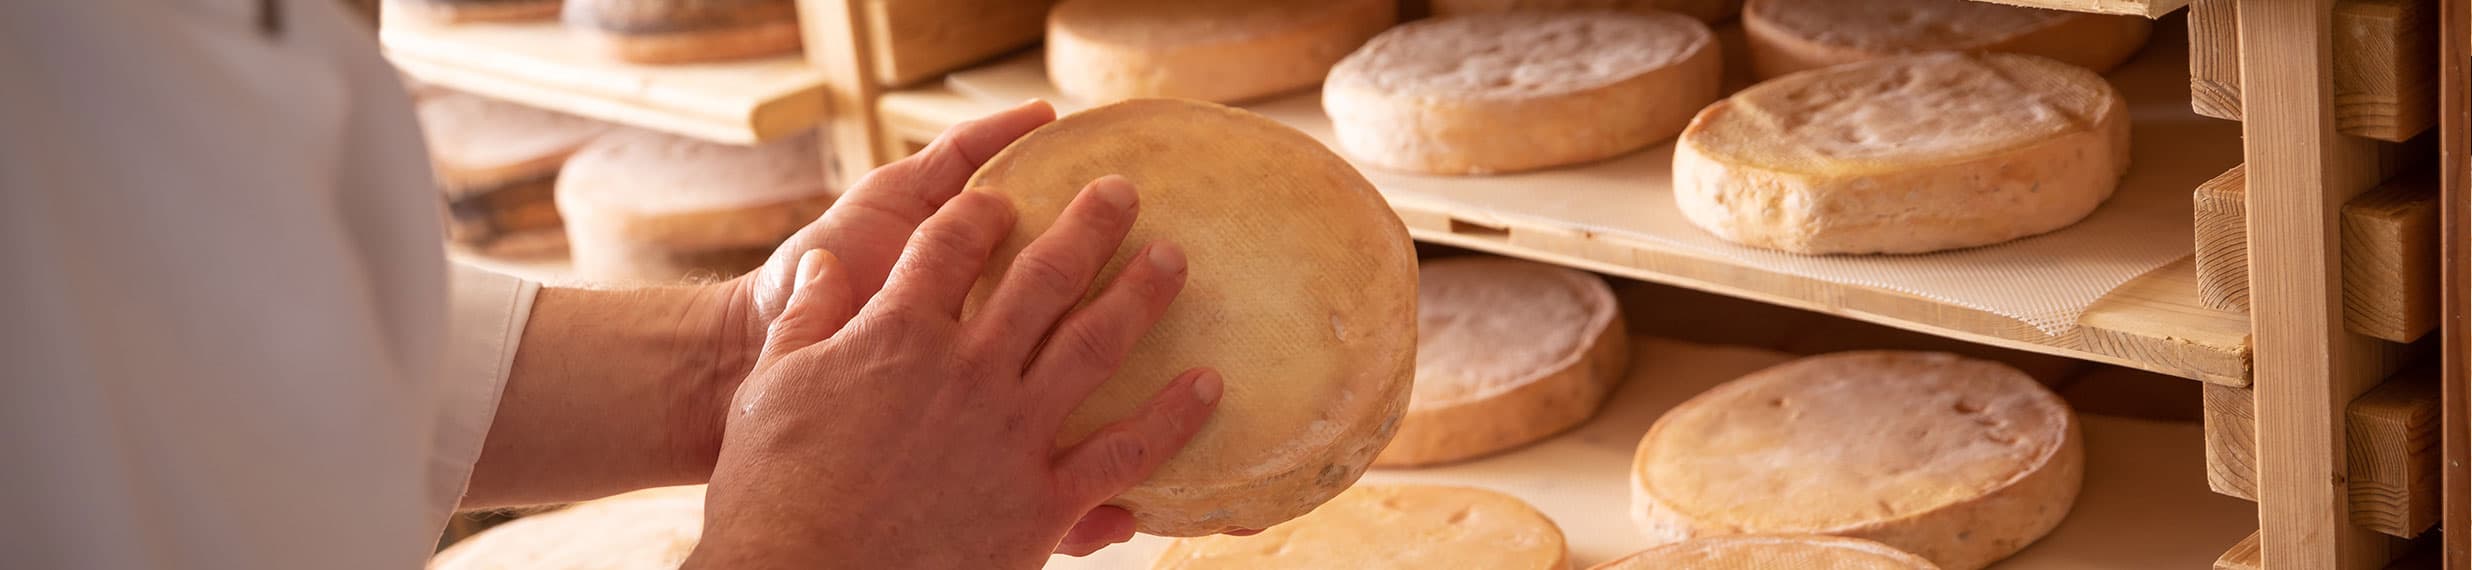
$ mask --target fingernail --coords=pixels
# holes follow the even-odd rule
[[[1138,203],[1138,194],[1128,179],[1116,175],[1108,175],[1095,180],[1091,186],[1091,190],[1099,199],[1120,210],[1132,210]]]
[[[1204,370],[1192,381],[1192,389],[1197,400],[1205,404],[1215,404],[1223,394],[1223,380],[1215,370]]]
[[[1186,267],[1186,259],[1180,247],[1170,242],[1160,242],[1152,245],[1149,249],[1147,259],[1154,269],[1166,274],[1172,274],[1182,272]]]

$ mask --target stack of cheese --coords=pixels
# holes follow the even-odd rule
[[[743,273],[761,264],[782,240],[819,217],[833,200],[816,135],[811,133],[754,147],[726,145],[637,130],[605,135],[575,154],[563,168],[557,183],[556,209],[564,219],[576,272],[585,279],[612,283],[659,284],[690,278],[723,278]]]
[[[611,129],[606,124],[468,94],[439,92],[421,97],[416,104],[432,163],[448,204],[450,243],[491,255],[521,257],[556,254],[566,243],[553,196],[558,173],[566,161],[582,147]]]

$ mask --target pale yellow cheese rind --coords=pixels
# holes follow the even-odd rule
[[[1246,101],[1302,89],[1318,84],[1341,58],[1397,21],[1397,3],[1391,0],[1064,0],[1049,13],[1045,49],[1048,77],[1059,91],[1073,99],[1094,104],[1149,97],[1185,98],[1225,103]]]
[[[598,138],[568,160],[558,176],[555,202],[566,228],[577,275],[593,280],[622,283],[661,283],[693,276],[724,278],[752,269],[781,241],[822,214],[834,200],[815,133],[753,147],[727,145],[638,130],[624,130]]]
[[[1749,0],[1742,11],[1752,70],[1763,79],[1801,71],[1892,56],[1939,51],[1990,51],[2037,55],[2103,73],[2124,62],[2141,49],[2151,33],[2152,22],[2144,17],[2096,14],[2022,7],[1974,0]]]
[[[1678,134],[1695,111],[1718,98],[1722,71],[1718,44],[1705,24],[1672,12],[1585,11],[1523,11],[1418,21],[1382,33],[1332,69],[1322,97],[1340,145],[1355,158],[1387,169],[1438,174],[1482,174],[1516,172],[1599,160],[1635,151]]]
[[[1516,497],[1485,489],[1431,485],[1363,485],[1348,490],[1312,513],[1250,537],[1218,536],[1181,539],[1170,545],[1153,566],[1157,570],[1253,570],[1283,568],[1351,569],[1382,568],[1520,570],[1560,570],[1567,567],[1567,545],[1559,528],[1543,514]]]
[[[1408,411],[1393,441],[1375,460],[1376,467],[1416,466],[1467,460],[1521,447],[1573,428],[1594,415],[1628,368],[1629,342],[1613,293],[1603,280],[1585,272],[1521,260],[1483,256],[1429,260],[1420,268],[1416,378]]]
[[[1390,439],[1408,400],[1415,355],[1415,256],[1404,227],[1373,186],[1343,160],[1302,132],[1247,111],[1189,100],[1139,99],[1085,110],[1033,131],[988,161],[969,184],[1010,200],[1019,216],[1011,235],[995,252],[975,294],[984,295],[1025,246],[1049,227],[1082,186],[1104,175],[1124,175],[1140,193],[1140,216],[1100,281],[1104,283],[1137,248],[1166,239],[1180,245],[1190,260],[1186,284],[1177,299],[1114,376],[1069,417],[1059,444],[1076,442],[1103,425],[1126,417],[1179,374],[1194,367],[1216,368],[1225,380],[1224,396],[1210,420],[1182,451],[1149,478],[1111,501],[1132,511],[1141,532],[1178,537],[1269,527],[1303,514],[1351,485]]]
[[[1937,53],[1874,60],[1783,77],[1741,91],[1702,110],[1677,141],[1672,183],[1677,207],[1690,222],[1722,239],[1745,245],[1804,254],[1920,253],[1993,244],[2061,229],[2085,217],[2110,196],[2128,167],[2130,124],[2126,101],[2097,74],[2052,60],[2024,55]]]
[[[1805,358],[1759,371],[1711,390],[1667,412],[1642,440],[1633,468],[1633,517],[1652,545],[1712,536],[1779,533],[1834,535],[1876,541],[1919,556],[1951,570],[1979,569],[2019,551],[2060,524],[2077,495],[2083,472],[2083,449],[2075,417],[2062,400],[2026,375],[2003,364],[1942,353],[1877,351],[1839,353]]]
[[[1937,566],[1921,558],[1873,541],[1816,535],[1736,535],[1695,539],[1657,547],[1594,566],[1590,570],[1939,570]]]

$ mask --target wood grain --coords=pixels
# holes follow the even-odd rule
[[[2195,251],[2194,257],[2201,299],[2208,307],[2245,312],[2249,309],[2249,274],[2246,211],[2246,179],[2243,168],[2237,166],[2200,186],[2193,191]]]
[[[2437,177],[2434,169],[2421,167],[2359,196],[2344,205],[2340,219],[2345,325],[2351,331],[2391,342],[2414,342],[2434,329],[2438,320],[2439,252]],[[2208,307],[2245,311],[2249,306],[2249,265],[2247,248],[2245,175],[2239,167],[2199,187],[2193,194],[2197,272],[2202,300]],[[2396,164],[2409,164],[2400,157],[2421,145],[2379,145],[2382,157],[2395,156]]]
[[[2237,543],[2212,565],[2213,570],[2261,570],[2263,566],[2260,533],[2251,533],[2249,536]]]
[[[862,0],[798,0],[801,32],[805,38],[830,38],[834,41],[804,41],[806,60],[829,80],[821,98],[833,109],[873,109],[882,90],[875,72],[876,60],[866,55],[862,46],[875,45],[871,27],[863,25]],[[843,188],[865,173],[896,157],[881,130],[878,114],[866,112],[838,112],[825,124],[826,156],[830,184]]]
[[[2333,25],[2334,102],[2338,131],[2351,135],[2394,142],[2409,140],[2436,124],[2437,68],[2437,0],[2343,0],[2335,3]],[[2234,0],[2198,0],[2191,5],[2189,23],[2192,45],[2191,89],[2193,110],[2208,117],[2238,120],[2243,116]]]
[[[2347,499],[2349,520],[2363,528],[2399,538],[2412,538],[2429,529],[2440,515],[2437,368],[2425,366],[2400,374],[2349,404],[2344,415],[2347,446]],[[2257,416],[2252,390],[2210,385],[2203,387],[2209,488],[2220,494],[2254,500],[2258,498],[2260,474],[2255,435]]]
[[[2451,570],[2472,570],[2472,184],[2472,124],[2472,54],[2472,7],[2462,0],[2449,0],[2442,3],[2441,80],[2441,148],[2443,263],[2442,386],[2443,526],[2454,531],[2443,533],[2441,549],[2443,565]]]
[[[1045,16],[1053,0],[861,0],[870,39],[875,81],[884,86],[902,86],[937,77],[954,70],[1037,42],[1043,36]]]
[[[2209,488],[2217,493],[2254,501],[2257,497],[2256,421],[2254,399],[2249,389],[2214,385],[2202,386],[2208,480]]]

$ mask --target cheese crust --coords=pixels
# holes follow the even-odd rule
[[[641,130],[623,130],[600,138],[571,157],[557,180],[556,198],[578,274],[591,279],[630,282],[667,282],[694,275],[726,277],[754,268],[782,240],[821,215],[833,201],[817,136],[811,133],[754,147],[719,144]]]
[[[1250,537],[1216,536],[1180,539],[1171,544],[1152,567],[1157,570],[1252,570],[1268,568],[1478,568],[1490,570],[1561,570],[1567,567],[1567,544],[1556,523],[1520,499],[1494,491],[1465,487],[1430,485],[1363,485],[1350,489],[1308,515]]]
[[[1420,268],[1417,368],[1409,409],[1394,439],[1375,461],[1376,467],[1417,466],[1473,459],[1526,445],[1576,427],[1594,415],[1628,368],[1630,342],[1612,292],[1602,279],[1584,272],[1527,261],[1481,256],[1431,260]]]
[[[1752,71],[1762,79],[1813,69],[1892,56],[1939,51],[1988,51],[2036,55],[2104,73],[2124,62],[2141,49],[2151,33],[2152,21],[2136,16],[2102,15],[2023,7],[1970,0],[1749,0],[1742,12]]]
[[[1657,547],[1594,566],[1588,570],[1655,570],[1678,569],[1707,570],[1940,570],[1929,561],[1886,545],[1866,540],[1816,535],[1735,535],[1695,539]]]
[[[1168,97],[1227,103],[1248,101],[1307,88],[1322,81],[1337,61],[1397,21],[1397,4],[1392,0],[1065,0],[1049,13],[1045,53],[1049,79],[1063,94],[1080,101],[1097,104],[1135,98]]]
[[[796,52],[802,44],[794,0],[567,0],[561,17],[572,35],[591,49],[622,61],[661,64],[743,59]]]

